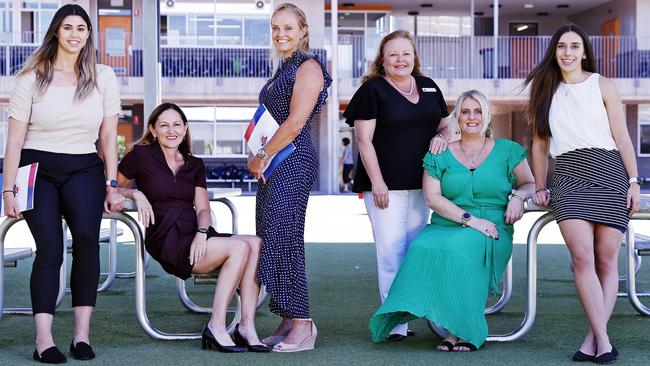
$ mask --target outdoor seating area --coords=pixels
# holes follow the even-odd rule
[[[321,338],[316,352],[293,356],[291,362],[315,364],[374,364],[379,358],[390,364],[402,359],[414,364],[437,362],[448,364],[466,364],[480,359],[483,365],[496,365],[505,362],[550,362],[554,364],[568,362],[575,340],[568,338],[585,324],[575,292],[566,248],[562,245],[537,245],[537,238],[545,225],[554,220],[550,212],[536,219],[529,232],[527,245],[515,245],[513,258],[504,276],[502,297],[489,299],[487,310],[491,336],[488,343],[480,353],[457,357],[433,352],[433,338],[442,333],[435,325],[422,320],[411,325],[417,336],[408,339],[409,347],[396,347],[392,344],[372,344],[367,328],[367,321],[378,305],[374,248],[371,244],[308,243],[306,247],[314,319],[318,319]],[[122,221],[126,226],[114,231],[117,239],[130,230],[136,242],[122,241],[115,246],[121,270],[135,268],[135,279],[125,278],[115,280],[110,289],[99,296],[93,323],[96,348],[106,355],[94,362],[107,363],[130,363],[143,357],[158,359],[161,365],[182,362],[188,358],[203,362],[230,362],[227,355],[200,351],[198,341],[188,341],[199,337],[202,325],[207,321],[213,285],[218,279],[218,274],[199,276],[184,282],[166,274],[156,262],[147,263],[143,250],[142,231],[134,218],[123,211],[105,217]],[[621,293],[611,322],[614,345],[631,355],[641,347],[647,333],[647,319],[638,314],[650,315],[643,302],[650,285],[650,269],[637,265],[648,253],[648,236],[634,235],[631,230],[626,239],[636,243],[621,250],[621,275],[626,275],[634,282],[621,281]],[[0,343],[4,358],[12,364],[27,362],[29,344],[21,340],[33,334],[31,317],[6,314],[0,321]],[[4,250],[6,264],[21,263],[18,267],[5,271],[3,292],[7,301],[29,302],[28,282],[32,250]],[[210,199],[223,203],[230,212],[233,232],[238,232],[239,214],[229,198],[240,194],[239,190],[211,190]],[[264,292],[260,297],[257,323],[260,334],[270,334],[278,319],[267,311]],[[67,296],[57,311],[57,319],[71,327],[72,312]],[[228,320],[232,329],[239,318],[237,295]],[[618,360],[622,364],[643,364],[650,361],[650,356],[642,354],[635,360]],[[234,363],[259,361],[256,355],[244,354],[232,359]],[[276,356],[264,360],[267,364],[286,363],[292,356]],[[650,201],[644,200],[638,219],[645,219],[650,211]],[[102,261],[110,256],[110,246],[102,246]],[[68,329],[56,329],[54,337],[64,337]],[[529,203],[528,212],[545,211]],[[184,341],[161,344],[155,339]],[[636,226],[644,223],[635,219]],[[635,298],[642,306],[634,304]]]

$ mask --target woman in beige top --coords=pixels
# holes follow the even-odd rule
[[[38,162],[33,209],[22,213],[34,237],[37,249],[30,282],[31,299],[36,329],[36,349],[32,357],[37,361],[51,363],[63,363],[67,359],[54,344],[51,328],[59,284],[59,274],[63,253],[61,217],[65,218],[72,234],[74,255],[70,282],[75,325],[70,350],[73,358],[85,360],[94,358],[95,354],[89,344],[89,324],[95,303],[99,274],[99,233],[102,211],[121,210],[123,198],[116,190],[117,150],[116,137],[120,102],[117,80],[111,68],[96,63],[96,50],[93,43],[91,22],[86,12],[79,5],[65,5],[56,12],[48,29],[42,45],[36,50],[18,74],[10,105],[8,139],[4,162],[4,181],[2,189],[5,215],[12,217],[22,217],[16,196],[15,179],[19,166]],[[98,139],[103,162],[99,156],[95,144]]]

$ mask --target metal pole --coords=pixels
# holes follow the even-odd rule
[[[327,193],[332,194],[338,191],[338,174],[339,118],[338,74],[338,0],[331,0],[331,38],[332,36],[330,62],[331,67],[330,71],[332,79],[328,102],[328,131],[329,141],[327,149],[329,162]]]
[[[471,32],[470,37],[470,42],[469,73],[470,71],[469,77],[473,79],[475,76],[475,69],[474,65],[475,61],[475,0],[471,0],[470,9],[470,22],[471,20],[470,28]]]
[[[159,1],[143,1],[143,65],[144,87],[144,120],[146,121],[154,108],[160,104],[161,100],[161,69],[159,59],[159,24],[160,14]]]
[[[496,86],[498,82],[498,46],[499,24],[499,0],[493,0],[493,58],[492,62],[493,70],[493,78]]]

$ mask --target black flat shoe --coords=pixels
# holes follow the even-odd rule
[[[33,355],[33,359],[42,363],[59,364],[68,362],[64,354],[60,352],[60,351],[55,345],[43,351],[39,356],[37,349],[35,350]]]
[[[73,340],[70,345],[70,351],[73,357],[78,360],[90,360],[95,358],[95,354],[92,348],[88,343],[84,342],[79,342],[75,345]]]
[[[589,355],[584,353],[579,350],[575,352],[572,358],[572,361],[577,362],[593,362],[597,356],[593,355]]]
[[[599,356],[595,356],[594,361],[596,364],[610,364],[615,362],[617,358],[617,356],[614,351],[614,348],[612,348],[612,351],[604,353]]]
[[[267,347],[267,346],[262,344],[258,345],[250,345],[248,341],[241,335],[238,329],[239,324],[237,324],[234,331],[233,335],[234,337],[234,341],[237,346],[241,346],[246,347],[248,351],[262,353],[271,352],[271,348]]]
[[[212,349],[213,345],[219,352],[232,353],[246,352],[246,347],[238,346],[237,345],[233,346],[223,346],[217,341],[209,328],[207,324],[204,327],[202,335],[202,349]]]
[[[614,355],[617,358],[619,355],[619,353],[617,349],[615,348],[617,347],[612,346],[612,351],[611,351]]]

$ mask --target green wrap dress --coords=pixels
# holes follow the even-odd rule
[[[433,212],[430,222],[414,240],[396,276],[386,300],[369,321],[374,342],[384,341],[395,325],[423,316],[479,348],[484,342],[488,333],[484,311],[489,291],[499,292],[499,283],[512,252],[513,226],[505,223],[504,215],[510,194],[516,182],[513,170],[526,156],[525,150],[518,144],[509,140],[497,139],[493,148],[482,164],[472,171],[460,163],[448,149],[440,155],[427,154],[423,160],[426,173],[440,181],[442,195],[473,215],[494,222],[499,230],[499,239],[495,240],[474,229],[446,219]]]

